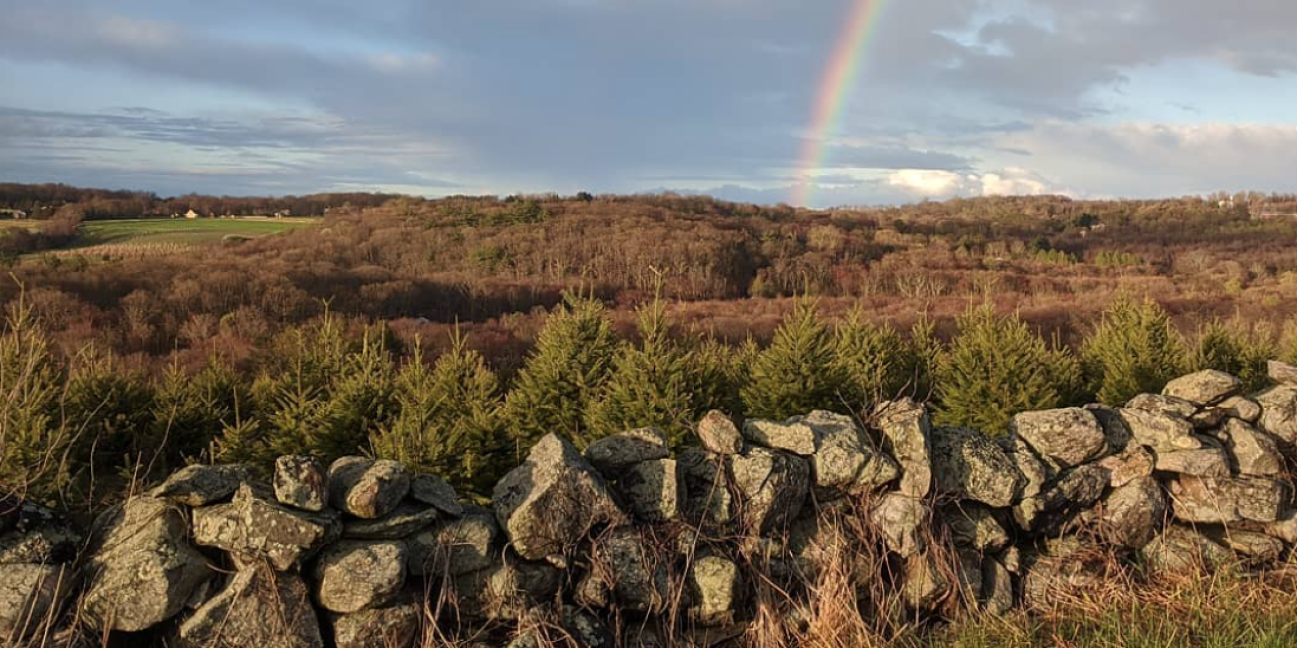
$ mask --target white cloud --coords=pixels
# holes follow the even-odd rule
[[[980,194],[984,196],[1003,195],[1041,195],[1056,192],[1047,180],[1028,170],[1018,167],[1009,167],[998,173],[987,173],[980,176]]]
[[[913,195],[923,197],[937,197],[953,195],[962,192],[966,184],[966,178],[960,174],[948,171],[927,169],[903,169],[890,173],[887,177],[887,185]]]
[[[1061,190],[1041,175],[1020,167],[1009,167],[992,172],[960,174],[948,171],[928,169],[904,169],[889,174],[886,178],[887,185],[914,197],[925,198],[943,198],[955,196],[1028,195],[1039,195],[1053,193],[1071,193]]]

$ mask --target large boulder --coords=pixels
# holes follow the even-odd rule
[[[1209,478],[1226,478],[1230,476],[1230,467],[1228,458],[1222,448],[1203,443],[1205,447],[1193,450],[1161,451],[1155,452],[1155,470],[1160,472]]]
[[[276,459],[273,483],[276,499],[283,505],[314,512],[322,511],[328,502],[328,483],[324,468],[318,460],[313,457],[301,455],[287,455]]]
[[[1194,435],[1194,426],[1186,419],[1172,414],[1128,407],[1118,410],[1120,417],[1130,431],[1134,442],[1155,450],[1170,451],[1199,449],[1202,443]]]
[[[1233,466],[1238,474],[1250,476],[1259,476],[1268,477],[1281,475],[1283,468],[1283,459],[1277,443],[1274,438],[1239,419],[1232,418],[1227,420],[1220,432],[1233,459]]]
[[[623,471],[617,483],[618,488],[632,512],[639,518],[647,522],[658,523],[675,520],[686,506],[687,497],[683,480],[680,475],[676,459],[659,459],[637,463]]]
[[[323,644],[317,617],[310,600],[309,592],[299,575],[293,572],[277,572],[264,566],[252,566],[239,571],[232,576],[224,589],[199,607],[179,628],[180,645],[184,648],[322,648]]]
[[[735,621],[743,591],[743,578],[738,566],[729,559],[715,555],[705,555],[694,561],[690,567],[688,582],[693,603],[688,612],[689,618],[700,625],[708,627],[729,625]]]
[[[1293,386],[1297,386],[1297,367],[1286,363],[1272,360],[1267,362],[1267,374],[1271,381],[1280,385]]]
[[[417,639],[423,614],[421,605],[411,597],[405,597],[390,605],[343,615],[335,615],[332,623],[335,648],[411,648]]]
[[[1097,463],[1110,472],[1110,487],[1119,488],[1131,483],[1153,475],[1155,468],[1156,458],[1152,452],[1142,445],[1132,444],[1123,451],[1117,454],[1106,457]]]
[[[925,551],[913,555],[906,559],[902,568],[902,597],[907,606],[917,611],[931,611],[950,593],[952,584],[946,571],[932,552]]]
[[[1152,572],[1160,574],[1168,574],[1199,573],[1204,570],[1212,570],[1233,560],[1232,552],[1193,529],[1177,525],[1169,525],[1139,552],[1145,563]]]
[[[764,448],[781,450],[805,457],[815,454],[817,446],[817,431],[799,415],[782,422],[757,419],[750,419],[745,421],[742,432],[747,441]]]
[[[622,471],[638,463],[670,457],[670,450],[666,436],[661,430],[651,427],[647,427],[614,434],[597,440],[585,450],[585,459],[605,476],[614,477]]]
[[[316,599],[321,607],[336,613],[351,613],[382,606],[393,601],[404,584],[407,573],[407,548],[405,543],[397,541],[365,542],[359,541],[343,541],[330,546],[321,553],[314,570]]]
[[[697,423],[697,433],[702,446],[706,450],[718,455],[728,455],[737,454],[743,450],[743,439],[742,434],[729,416],[719,410],[711,410]]]
[[[21,639],[33,635],[47,627],[47,622],[55,617],[74,585],[75,570],[69,565],[41,564],[7,564],[0,568],[0,645],[10,640],[15,646],[22,645]]]
[[[235,493],[243,483],[251,477],[251,470],[247,465],[192,465],[178,471],[149,493],[152,497],[190,506],[201,506],[227,499]]]
[[[727,457],[730,478],[740,499],[739,503],[746,529],[759,533],[764,533],[785,526],[799,514],[809,493],[810,481],[809,467],[804,459],[793,455],[760,447],[749,447],[744,453]]]
[[[102,513],[94,524],[93,541],[86,563],[87,585],[82,601],[84,613],[98,627],[129,632],[148,629],[174,616],[184,605],[196,588],[212,575],[206,560],[188,541],[186,516],[178,507],[163,500],[149,497],[135,497]]]
[[[437,508],[407,501],[401,503],[391,512],[381,518],[346,520],[343,529],[343,537],[351,539],[402,539],[429,527],[442,516]]]
[[[519,561],[516,557],[506,556],[505,560],[485,569],[459,575],[449,581],[450,591],[455,598],[456,611],[461,619],[476,620],[500,620],[515,621],[532,608],[545,601],[552,601],[562,582],[560,571],[548,563]]]
[[[457,517],[463,513],[464,509],[453,487],[436,475],[415,475],[411,480],[409,497],[417,502],[431,506],[448,515]]]
[[[990,556],[985,556],[982,562],[982,582],[981,595],[978,601],[983,612],[992,615],[1004,615],[1011,611],[1014,605],[1013,577],[1005,565]]]
[[[1240,396],[1236,396],[1225,400],[1217,406],[1226,416],[1238,419],[1248,423],[1256,423],[1261,414],[1261,406],[1255,401],[1249,398]]]
[[[884,448],[900,465],[901,477],[898,490],[909,497],[922,498],[928,496],[932,483],[932,466],[930,455],[931,424],[926,408],[911,399],[906,399],[881,403],[874,409],[874,422],[884,437]]]
[[[366,519],[375,519],[385,516],[397,507],[409,492],[411,477],[406,468],[398,462],[387,460],[371,460],[355,456],[338,458],[330,467],[328,476],[330,503],[336,508],[355,517]]]
[[[941,492],[962,499],[977,501],[993,507],[1001,508],[1011,505],[1022,491],[1026,479],[1002,449],[993,441],[978,431],[965,428],[935,428],[932,435],[932,468],[937,489]]]
[[[1264,523],[1276,522],[1287,502],[1288,492],[1283,482],[1267,478],[1247,477],[1216,479],[1182,476],[1169,484],[1175,518],[1190,523],[1223,524],[1233,524],[1245,521]]]
[[[0,501],[0,511],[9,510],[10,528],[0,531],[0,565],[21,564],[61,564],[75,561],[84,539],[83,534],[64,516],[50,509],[29,502],[19,503],[15,500],[8,504]]]
[[[1256,400],[1263,410],[1257,424],[1259,428],[1278,439],[1281,450],[1290,458],[1297,458],[1297,386],[1284,385],[1269,389],[1256,396]]]
[[[658,613],[671,601],[665,564],[662,559],[647,547],[639,531],[632,527],[618,527],[595,543],[592,558],[605,570],[612,594],[621,606],[629,610],[647,613]]]
[[[1029,608],[1051,609],[1061,601],[1083,595],[1086,590],[1094,588],[1104,581],[1108,562],[1104,553],[1083,543],[1073,535],[1049,542],[1042,547],[1027,552],[1023,559],[1021,582],[1023,604]]]
[[[871,492],[881,486],[896,479],[899,474],[899,467],[890,458],[874,449],[861,429],[851,417],[820,410],[799,419],[801,424],[809,426],[815,434],[815,452],[810,457],[813,481],[820,488],[854,494]]]
[[[1181,398],[1156,394],[1144,393],[1136,396],[1126,403],[1125,408],[1146,411],[1146,412],[1163,414],[1177,418],[1188,420],[1196,414],[1199,408],[1195,404]]]
[[[941,509],[942,518],[950,529],[952,539],[957,546],[970,548],[982,552],[996,552],[1007,546],[1010,540],[1008,533],[988,507],[969,502],[955,502]]]
[[[1102,427],[1092,412],[1079,408],[1065,408],[1043,411],[1025,412],[1015,415],[1010,422],[1010,432],[1016,434],[1027,442],[1037,454],[1059,470],[1070,468],[1086,462],[1103,453],[1107,446],[1107,440]]]
[[[1280,559],[1284,551],[1284,543],[1280,540],[1264,533],[1237,529],[1229,529],[1222,527],[1203,528],[1202,533],[1213,541],[1231,550],[1247,564],[1256,565],[1271,565]]]
[[[416,575],[456,576],[488,568],[495,563],[499,552],[495,542],[499,534],[499,528],[491,511],[477,507],[468,507],[460,518],[445,521],[410,538],[407,543],[409,551],[408,564],[410,573]]]
[[[523,464],[511,471],[494,487],[493,500],[497,519],[519,555],[528,560],[539,560],[547,556],[561,554],[578,543],[593,526],[622,520],[626,516],[618,508],[603,480],[567,440],[552,434],[543,438],[534,446]]]
[[[681,471],[684,481],[686,494],[685,516],[691,523],[708,527],[723,527],[732,521],[732,495],[726,483],[726,474],[723,468],[721,456],[695,448],[686,448],[677,454],[677,464]]]
[[[313,513],[280,505],[246,484],[239,489],[231,503],[193,509],[193,540],[197,545],[215,547],[225,550],[244,562],[265,560],[280,571],[291,569],[312,555],[324,545],[337,539],[341,535],[342,526],[338,516],[331,512]]]
[[[1163,395],[1183,399],[1201,407],[1214,405],[1239,392],[1241,388],[1241,382],[1235,377],[1217,370],[1204,370],[1170,381],[1162,390]]]
[[[1140,549],[1149,543],[1166,521],[1168,514],[1167,498],[1158,482],[1150,477],[1144,477],[1113,489],[1106,497],[1099,517],[1101,537],[1106,541],[1131,549]]]
[[[1109,483],[1109,471],[1096,464],[1086,464],[1072,469],[1063,474],[1038,496],[1024,499],[1013,508],[1015,520],[1024,530],[1047,534],[1053,534],[1071,523],[1076,515],[1094,505],[1102,496]]]
[[[879,497],[870,510],[870,522],[883,539],[888,549],[904,558],[912,556],[924,548],[923,536],[921,532],[922,526],[929,520],[929,512],[926,502],[897,492],[891,492]]]

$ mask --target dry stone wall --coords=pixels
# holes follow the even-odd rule
[[[699,446],[673,453],[660,431],[645,428],[612,435],[581,452],[561,436],[547,436],[496,487],[489,507],[465,503],[441,478],[412,473],[398,463],[347,456],[326,467],[308,457],[281,457],[265,482],[246,466],[193,466],[176,473],[160,487],[106,510],[88,529],[78,529],[54,512],[13,499],[0,501],[0,639],[14,645],[96,645],[102,636],[127,636],[164,646],[358,647],[432,645],[454,638],[463,645],[529,647],[562,643],[596,647],[741,645],[759,602],[779,591],[773,607],[791,628],[805,622],[814,584],[830,569],[848,569],[863,604],[890,596],[912,616],[951,617],[973,608],[993,613],[1045,605],[1102,583],[1116,569],[1156,574],[1209,569],[1234,561],[1261,568],[1286,558],[1297,539],[1290,466],[1297,457],[1297,368],[1272,362],[1273,388],[1248,398],[1233,377],[1216,371],[1195,372],[1115,409],[1099,405],[1018,414],[1004,437],[931,425],[925,406],[908,400],[880,404],[863,427],[850,417],[819,410],[784,421],[735,421],[715,411],[697,423]]]

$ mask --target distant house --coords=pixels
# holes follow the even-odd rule
[[[19,220],[26,219],[28,215],[27,212],[16,209],[0,209],[0,214],[9,215],[15,220]]]
[[[291,210],[287,209],[283,209],[275,212],[273,214],[275,218],[281,218],[291,216]]]
[[[191,208],[183,215],[187,219],[195,219],[199,218],[199,214]]]

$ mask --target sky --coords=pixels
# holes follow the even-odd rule
[[[65,183],[181,194],[273,195],[333,191],[384,191],[435,196],[451,194],[694,192],[766,204],[802,199],[812,206],[891,204],[959,196],[1053,193],[1085,198],[1180,196],[1226,190],[1297,191],[1297,3],[1290,0],[355,0],[0,0],[0,181]],[[812,129],[816,100],[856,2],[879,2],[832,128]],[[824,151],[810,165],[802,160],[809,139]]]

